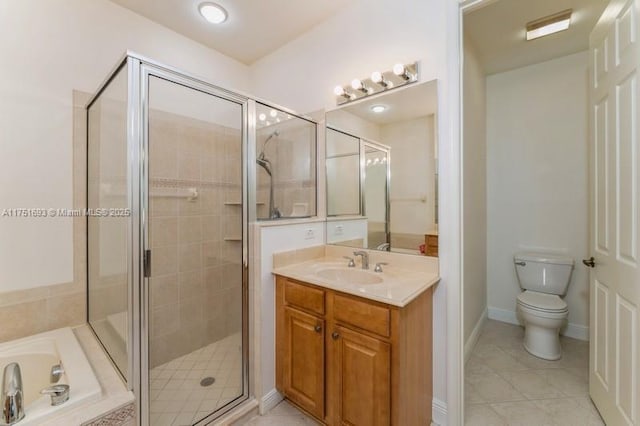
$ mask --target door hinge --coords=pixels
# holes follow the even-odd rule
[[[149,278],[151,275],[151,250],[145,250],[144,254],[143,263],[143,274],[145,278]]]

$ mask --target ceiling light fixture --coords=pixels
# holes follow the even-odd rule
[[[266,119],[266,115],[264,113],[260,113],[258,117],[260,121],[265,121]]]
[[[215,24],[220,24],[226,21],[228,17],[227,11],[221,6],[217,4],[209,2],[205,2],[200,4],[198,8],[201,15],[209,22]]]
[[[526,40],[528,41],[566,30],[569,28],[571,20],[572,9],[567,9],[567,10],[532,21],[526,24]]]
[[[274,109],[272,109],[269,114],[270,114],[270,116],[275,118],[277,115],[278,114],[276,110]]]
[[[381,113],[383,112],[388,108],[384,105],[374,105],[370,108],[372,112],[377,113]]]

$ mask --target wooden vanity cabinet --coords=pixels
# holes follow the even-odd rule
[[[383,426],[393,425],[414,426],[430,425],[432,401],[432,289],[428,289],[403,308],[385,304],[290,279],[277,275],[276,283],[276,388],[291,401],[326,425]]]

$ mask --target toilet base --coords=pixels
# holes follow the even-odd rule
[[[540,327],[530,323],[525,325],[525,333],[523,345],[526,351],[539,358],[547,360],[557,360],[561,358],[562,353],[559,336],[559,328]]]

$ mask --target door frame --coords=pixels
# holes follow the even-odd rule
[[[213,85],[151,60],[130,55],[128,59],[135,64],[129,92],[133,94],[134,99],[130,102],[130,117],[129,129],[136,134],[129,142],[129,151],[135,152],[129,165],[132,178],[131,186],[132,190],[133,220],[139,227],[140,235],[131,235],[133,243],[132,256],[133,285],[130,300],[133,300],[133,319],[139,319],[139,323],[133,325],[133,349],[131,353],[133,357],[133,389],[136,396],[139,425],[150,426],[149,405],[149,371],[150,301],[149,289],[150,277],[144,276],[145,262],[145,251],[151,249],[149,237],[149,134],[148,130],[149,118],[149,79],[153,76],[183,87],[201,92],[240,105],[242,113],[241,121],[242,139],[241,143],[242,179],[242,300],[242,336],[243,346],[242,355],[243,393],[234,400],[212,413],[200,422],[204,423],[218,418],[248,400],[250,393],[249,362],[249,295],[248,252],[249,244],[248,237],[249,211],[248,160],[250,125],[250,98]]]

